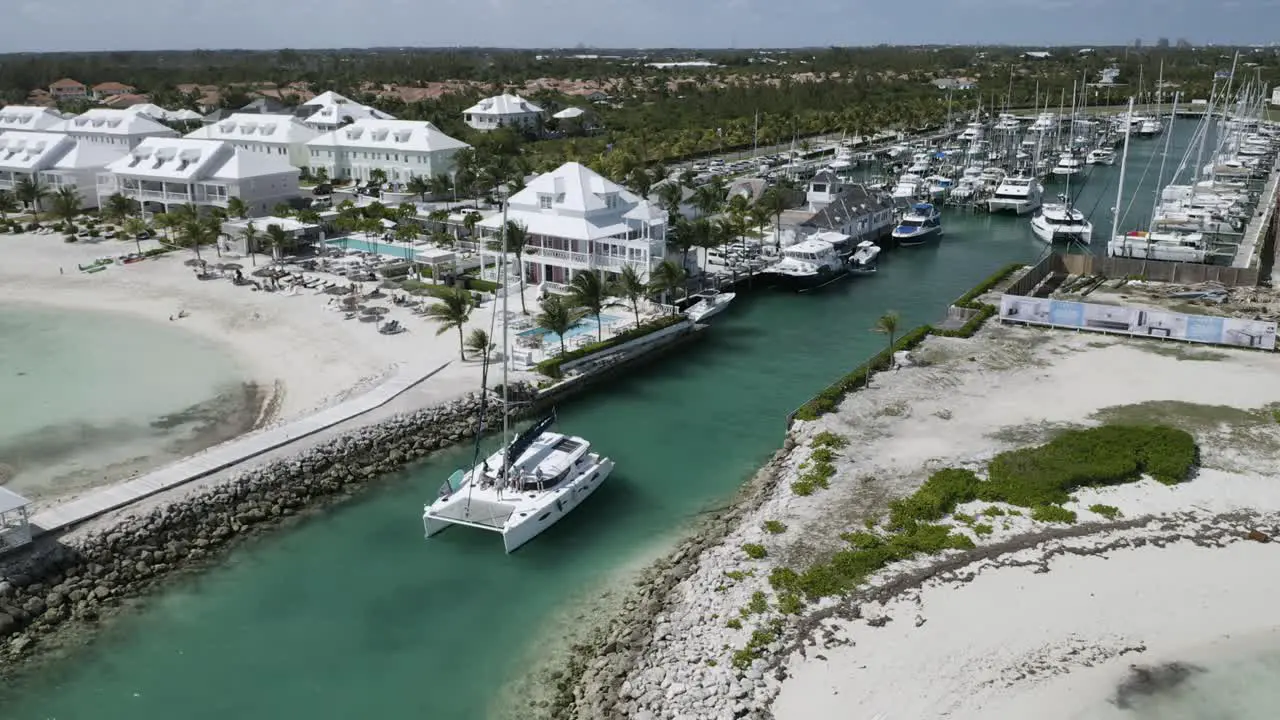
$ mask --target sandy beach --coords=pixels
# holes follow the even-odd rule
[[[1280,358],[1273,354],[991,325],[972,340],[933,337],[912,353],[913,365],[876,376],[870,389],[849,396],[837,412],[796,427],[793,448],[767,499],[736,531],[701,557],[697,570],[670,595],[641,654],[618,694],[626,717],[726,718],[770,710],[776,718],[1144,717],[1165,695],[1138,693],[1127,710],[1111,702],[1131,667],[1215,656],[1214,647],[1234,637],[1270,637],[1277,624],[1268,600],[1277,588],[1278,545],[1248,540],[1250,531],[1280,532],[1280,421]],[[1108,422],[1161,423],[1191,432],[1201,449],[1201,466],[1192,479],[1172,487],[1148,479],[1114,487],[1077,490],[1063,507],[1078,514],[1076,524],[1035,521],[1022,509],[985,502],[967,503],[943,520],[977,547],[891,564],[850,597],[808,604],[799,615],[785,614],[767,577],[777,568],[803,569],[846,545],[838,536],[881,516],[888,500],[912,493],[929,474],[945,467],[980,468],[998,452],[1044,443],[1058,430]],[[839,452],[829,487],[801,497],[791,487],[808,465],[812,438],[833,431],[849,441]],[[756,657],[735,669],[738,652],[755,639]]]
[[[332,297],[304,289],[297,292],[256,292],[224,280],[198,281],[182,262],[195,254],[182,250],[128,266],[116,265],[95,274],[80,273],[76,268],[98,258],[134,251],[134,243],[109,240],[93,243],[64,243],[59,235],[3,235],[3,261],[0,265],[0,303],[34,304],[69,310],[84,309],[121,313],[173,326],[226,347],[248,376],[243,379],[263,389],[262,408],[257,427],[288,422],[362,393],[398,373],[426,373],[447,364],[418,394],[424,405],[437,404],[477,390],[480,382],[480,362],[459,360],[457,334],[452,331],[436,336],[437,324],[383,301],[391,309],[386,318],[399,320],[410,332],[390,336],[377,333],[371,324],[347,320],[326,305]],[[488,304],[473,313],[471,326],[488,328],[490,311]],[[149,468],[143,464],[114,468],[120,477]],[[248,258],[231,258],[245,266],[246,275],[252,264]],[[218,260],[212,248],[203,253],[211,261]]]

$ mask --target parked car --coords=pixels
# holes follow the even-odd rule
[[[317,185],[313,189],[313,195],[319,196],[332,194],[333,186],[327,183],[322,183]]]

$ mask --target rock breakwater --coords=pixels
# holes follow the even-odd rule
[[[129,599],[137,597],[173,573],[210,563],[237,541],[262,532],[324,505],[345,499],[375,479],[403,469],[410,462],[474,436],[481,405],[478,394],[443,405],[392,418],[314,446],[293,457],[249,469],[227,480],[143,513],[127,516],[107,529],[65,543],[57,538],[42,538],[20,556],[0,559],[0,675],[10,673],[39,653],[42,642],[70,628],[88,628]],[[488,427],[501,420],[501,409],[490,402],[485,410]]]

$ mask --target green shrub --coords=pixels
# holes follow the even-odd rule
[[[841,538],[855,548],[864,550],[877,548],[884,544],[884,538],[874,533],[861,531],[841,533]]]
[[[807,496],[812,495],[816,488],[812,482],[802,478],[790,484],[793,492],[794,493],[799,496]]]
[[[785,567],[778,567],[771,571],[769,578],[769,584],[775,591],[782,592],[792,591],[799,587],[799,582],[800,576],[792,569]]]
[[[755,630],[745,648],[734,653],[732,663],[735,668],[741,671],[747,670],[755,659],[759,658],[766,647],[776,641],[780,635],[782,624],[778,621],[774,621],[767,627]]]
[[[972,528],[975,534],[980,537],[986,536],[992,534],[994,530],[990,524],[982,523],[974,524]]]
[[[1103,504],[1093,504],[1088,509],[1092,512],[1104,517],[1109,520],[1115,520],[1122,515],[1121,511],[1117,507]]]
[[[842,449],[848,446],[849,442],[847,438],[838,434],[828,431],[823,431],[816,434],[811,441],[811,447],[816,448]]]
[[[982,510],[982,515],[989,517],[997,517],[1005,515],[1006,513],[1003,509],[998,506],[992,505]]]
[[[763,545],[755,543],[747,543],[741,546],[744,552],[749,558],[758,560],[766,557],[768,553],[766,549]]]
[[[1001,282],[1018,270],[1024,267],[1024,263],[1010,263],[997,271],[956,300],[953,304],[959,307],[975,307],[979,305],[975,300],[993,289]]]
[[[1037,505],[1032,510],[1032,519],[1041,522],[1070,524],[1074,524],[1077,519],[1077,515],[1074,511],[1064,508],[1059,505]]]
[[[470,277],[466,277],[466,289],[479,292],[493,292],[502,286],[498,283],[478,278]]]
[[[755,591],[752,595],[750,600],[747,606],[744,610],[749,614],[763,614],[767,612],[769,608],[767,598],[764,592],[760,591]]]
[[[1185,431],[1165,426],[1106,425],[1100,427],[1065,432],[1044,445],[1001,453],[990,461],[987,480],[978,490],[978,498],[989,501],[1001,501],[1025,507],[1066,502],[1071,491],[1080,487],[1113,485],[1135,480],[1145,473],[1166,484],[1176,484],[1184,479],[1198,460],[1198,451],[1193,437]]]
[[[763,529],[770,534],[780,534],[786,532],[787,526],[783,523],[776,520],[766,520],[763,524]]]
[[[810,459],[819,462],[825,462],[830,463],[836,456],[834,452],[830,448],[822,447],[818,447],[811,452]]]
[[[785,615],[798,615],[803,611],[804,603],[798,594],[793,592],[784,592],[778,595],[777,604],[779,612]]]
[[[742,629],[742,624],[740,619],[736,618],[732,618],[726,621],[726,627],[737,630]]]
[[[601,342],[593,343],[578,349],[572,350],[563,355],[548,359],[537,364],[536,370],[546,376],[558,379],[561,375],[561,366],[565,363],[597,353],[685,321],[683,315],[665,315],[620,333]]]
[[[747,571],[736,570],[732,571],[727,571],[724,573],[726,578],[736,581],[741,581],[747,577],[753,575],[753,571]]]
[[[957,505],[975,500],[979,481],[973,472],[965,469],[947,468],[936,472],[912,495],[890,502],[889,528],[894,530],[906,528],[908,521],[936,521],[952,512]]]

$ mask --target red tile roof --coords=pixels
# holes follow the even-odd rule
[[[54,82],[49,86],[52,88],[75,88],[77,87],[81,88],[86,87],[81,83],[69,78],[65,78]]]

